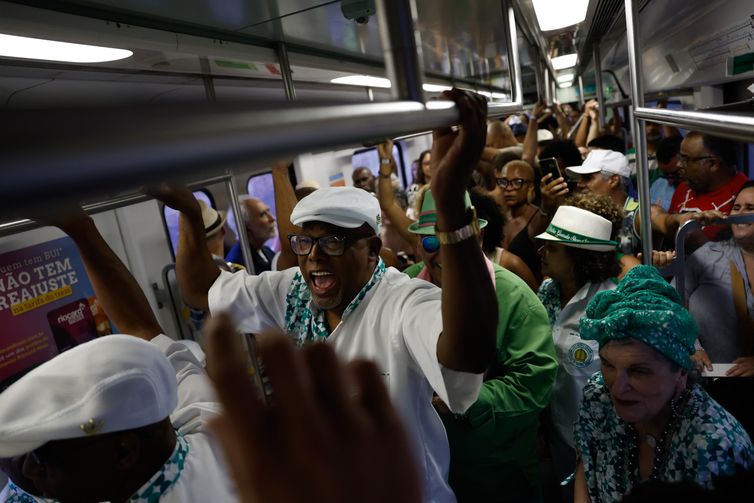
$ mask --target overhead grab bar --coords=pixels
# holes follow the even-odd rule
[[[83,205],[82,208],[86,213],[91,215],[124,207],[150,200],[152,197],[139,192],[125,195],[110,199],[106,201],[92,203]],[[20,219],[13,221],[0,223],[0,237],[35,229],[44,226],[33,220],[25,219]],[[220,183],[227,183],[231,179],[229,174],[204,179],[188,184],[188,188],[194,190],[210,185]]]
[[[676,110],[636,107],[633,114],[639,119],[701,132],[730,139],[754,143],[754,116],[750,116],[715,112],[680,111]]]

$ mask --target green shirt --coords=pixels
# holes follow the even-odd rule
[[[460,502],[497,501],[505,495],[506,501],[526,501],[539,491],[539,470],[537,452],[539,413],[548,404],[557,369],[557,364],[549,319],[546,310],[533,291],[516,275],[494,263],[499,315],[495,360],[489,369],[477,400],[462,417],[441,415],[447,431],[451,452],[450,483]],[[420,263],[403,271],[413,278],[422,270],[424,264]]]

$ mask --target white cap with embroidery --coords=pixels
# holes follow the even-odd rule
[[[61,354],[31,371],[0,394],[0,457],[11,457],[27,453],[51,441],[77,438],[138,428],[158,422],[169,416],[177,404],[177,382],[174,368],[158,347],[148,342],[126,335],[108,335],[80,345]]]

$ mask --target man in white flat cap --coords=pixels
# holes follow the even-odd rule
[[[291,251],[297,255],[299,267],[255,276],[233,275],[217,270],[205,248],[197,204],[188,195],[168,190],[160,196],[165,203],[182,212],[177,262],[178,277],[185,299],[196,307],[209,307],[211,311],[229,310],[244,332],[256,332],[280,327],[300,344],[321,340],[334,345],[337,354],[346,359],[365,358],[376,362],[409,432],[422,480],[425,501],[452,502],[456,499],[447,483],[449,452],[444,428],[432,405],[433,391],[455,412],[462,412],[476,401],[484,374],[494,354],[497,313],[495,294],[478,239],[479,229],[473,209],[465,209],[464,192],[485,143],[486,125],[486,102],[480,96],[455,90],[445,95],[456,102],[462,119],[459,132],[447,129],[434,132],[432,190],[439,210],[436,225],[443,265],[442,290],[427,282],[410,279],[393,268],[386,268],[379,257],[381,243],[378,236],[380,209],[375,197],[357,188],[322,188],[303,198],[293,210],[290,220],[302,230],[289,238]]]
[[[233,486],[225,474],[220,448],[209,436],[206,427],[207,421],[219,412],[211,385],[199,361],[189,347],[164,336],[140,287],[98,232],[92,219],[82,214],[59,225],[76,243],[97,296],[108,316],[121,331],[132,335],[110,335],[82,344],[59,355],[28,373],[0,394],[0,458],[7,458],[2,465],[12,481],[6,489],[6,501],[36,501],[28,492],[65,503],[130,502],[236,501]]]
[[[620,249],[624,254],[635,255],[641,251],[641,238],[637,227],[634,222],[638,211],[639,205],[638,201],[629,196],[627,191],[631,173],[627,156],[615,151],[598,149],[590,151],[588,155],[581,166],[566,167],[566,171],[569,176],[577,180],[579,191],[590,191],[610,198],[616,205],[624,210],[626,217],[618,236]]]

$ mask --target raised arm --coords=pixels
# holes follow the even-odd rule
[[[281,254],[277,262],[277,269],[282,270],[299,265],[296,257],[292,251],[287,236],[299,232],[299,228],[291,223],[290,216],[297,202],[296,196],[288,174],[290,162],[282,161],[274,165],[272,171],[276,212],[278,229],[281,247]]]
[[[594,109],[598,106],[598,102],[595,100],[591,100],[585,104],[580,124],[575,136],[574,141],[577,147],[587,147],[587,139],[591,124],[590,111]]]
[[[470,235],[454,244],[443,244],[440,248],[442,267],[442,311],[443,331],[438,342],[437,353],[439,362],[446,367],[455,370],[478,373],[486,370],[495,352],[495,340],[497,321],[497,304],[493,286],[479,242],[474,236]],[[437,218],[436,229],[438,233],[462,230],[472,223],[470,213],[465,210],[464,196],[467,185],[485,144],[486,128],[486,101],[479,95],[454,89],[443,94],[457,103],[461,117],[460,129],[455,133],[450,128],[433,131],[431,190],[436,200]]]
[[[539,115],[544,108],[541,103],[537,103],[534,107],[528,123],[528,126],[523,145],[522,159],[534,167],[538,148],[538,129]]]
[[[92,219],[80,210],[76,215],[59,220],[53,223],[70,236],[77,246],[85,268],[99,302],[110,319],[121,332],[146,340],[150,340],[163,332],[142,290],[130,272],[101,236]]]
[[[387,141],[377,146],[377,149],[380,160],[378,183],[378,198],[381,209],[394,228],[402,238],[415,247],[417,243],[417,236],[407,230],[408,226],[413,222],[398,204],[395,199],[392,183],[391,175],[395,170],[395,162],[392,155],[393,141],[388,139]],[[388,163],[383,164],[381,160],[388,160]]]
[[[597,107],[596,106],[589,111],[590,123],[589,129],[587,137],[586,144],[587,145],[601,134],[602,130],[602,125],[601,116]]]
[[[179,285],[185,302],[192,307],[208,311],[208,291],[221,272],[213,260],[206,244],[204,228],[199,204],[193,195],[188,189],[171,186],[164,184],[159,187],[149,189],[147,193],[174,209],[180,212],[179,225],[179,238],[176,262],[176,271]]]
[[[571,126],[566,117],[559,102],[554,101],[552,107],[554,111],[556,119],[560,129],[560,137],[564,139],[567,138],[571,128]]]

